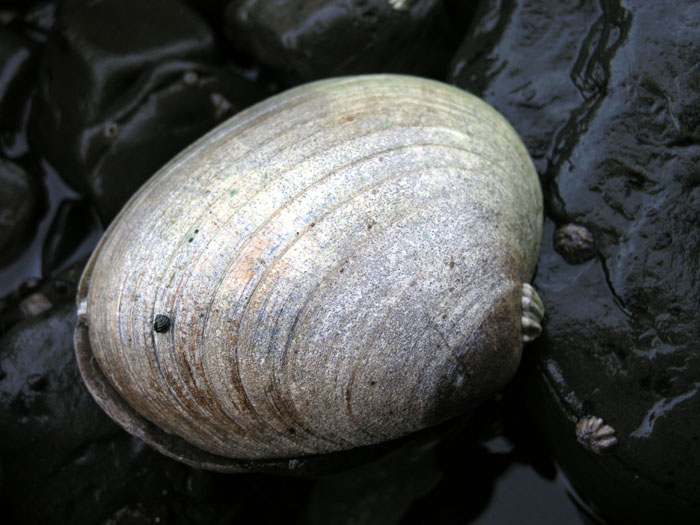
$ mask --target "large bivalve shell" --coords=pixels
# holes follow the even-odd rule
[[[511,126],[491,106],[461,90],[433,81],[397,75],[374,75],[318,81],[274,96],[225,122],[169,162],[130,201],[109,228],[85,270],[78,297],[80,322],[76,332],[76,348],[83,376],[94,397],[116,421],[167,454],[197,466],[232,471],[352,449],[394,439],[458,415],[501,388],[513,375],[520,361],[524,329],[537,329],[542,307],[529,285],[538,254],[542,217],[541,190],[530,158]]]

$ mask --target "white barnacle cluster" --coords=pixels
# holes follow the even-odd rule
[[[587,449],[597,454],[602,454],[613,448],[618,442],[615,429],[610,424],[605,424],[602,418],[590,415],[588,415],[579,419],[576,425],[576,433],[577,441]]]

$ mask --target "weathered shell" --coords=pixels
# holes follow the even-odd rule
[[[335,452],[394,439],[459,414],[501,388],[517,370],[522,348],[521,315],[539,330],[538,317],[523,311],[523,304],[541,303],[520,297],[537,261],[542,219],[541,190],[530,158],[511,126],[490,105],[460,90],[434,81],[395,75],[374,75],[318,81],[272,97],[224,123],[170,161],[129,202],[110,227],[85,270],[78,297],[80,322],[76,334],[77,355],[88,387],[105,410],[123,426],[171,456],[199,466],[229,470],[274,460]]]

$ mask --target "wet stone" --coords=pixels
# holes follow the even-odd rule
[[[27,151],[26,144],[23,135],[28,105],[33,90],[37,63],[38,45],[13,27],[0,25],[0,150],[2,154],[10,158],[18,157]]]
[[[22,14],[21,19],[22,24],[26,32],[31,36],[33,40],[44,43],[55,22],[57,6],[57,2],[50,2],[36,1]]]
[[[600,89],[594,76],[599,55],[592,55],[604,29],[611,41],[598,44],[602,49],[614,42],[614,33],[606,29],[597,3],[590,1],[581,2],[567,1],[554,3],[543,10],[541,3],[518,0],[488,0],[480,2],[469,32],[453,58],[448,76],[449,81],[483,98],[496,107],[513,125],[526,145],[538,171],[542,174],[550,160],[547,155],[555,135],[579,106],[583,98]],[[574,68],[566,74],[562,73],[563,67]]]
[[[92,205],[87,201],[80,199],[64,199],[60,204],[45,238],[42,253],[42,274],[47,276],[58,274],[79,260],[88,257],[92,252],[103,232],[99,219]]]
[[[53,277],[42,280],[34,278],[24,282],[12,292],[0,300],[0,335],[8,331],[11,327],[27,318],[40,314],[58,304],[74,300],[79,279],[86,261],[84,258]]]
[[[30,375],[27,379],[27,385],[31,390],[38,391],[43,391],[46,387],[48,383],[47,377],[40,373],[36,373]]]
[[[146,2],[135,0],[102,0],[84,5],[80,2],[68,2],[59,12],[55,26],[47,41],[39,79],[40,87],[29,121],[29,137],[32,148],[44,155],[73,188],[87,195],[94,203],[103,222],[108,223],[137,188],[176,153],[221,121],[226,115],[238,111],[265,96],[265,92],[221,62],[216,51],[214,34],[196,12],[178,0],[158,0]],[[212,101],[212,94],[217,94],[218,105]]]
[[[459,30],[469,21],[465,18],[451,18],[443,2],[435,0],[415,0],[404,2],[400,10],[385,0],[319,0],[308,2],[284,0],[275,2],[254,1],[244,2],[229,2],[225,14],[226,22],[230,35],[239,48],[251,54],[256,61],[287,74],[289,81],[296,83],[332,76],[377,72],[398,72],[441,77],[460,36]]]
[[[700,241],[696,210],[700,209],[700,178],[696,176],[700,149],[697,118],[699,75],[700,9],[696,2],[656,2],[653,7],[643,2],[563,2],[546,11],[535,0],[481,2],[473,38],[467,39],[453,62],[452,78],[457,84],[478,93],[509,118],[530,149],[544,185],[546,220],[535,285],[547,309],[543,335],[524,356],[530,407],[555,458],[582,499],[610,522],[698,522],[700,518],[700,487],[696,480],[700,465],[700,355],[695,351],[700,333],[697,317],[700,289],[694,285],[700,266],[696,251]],[[571,227],[585,224],[590,235]],[[596,259],[589,248],[595,239]]]
[[[39,204],[38,186],[30,176],[19,165],[4,159],[0,158],[0,220],[0,266],[6,265],[19,255],[29,242],[31,238],[31,233],[36,221]]]

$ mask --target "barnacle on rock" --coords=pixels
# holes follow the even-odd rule
[[[561,226],[557,228],[554,234],[554,249],[570,264],[579,264],[594,258],[596,254],[594,238],[591,232],[583,226],[569,223]]]
[[[576,425],[576,431],[577,441],[582,444],[585,448],[597,454],[602,454],[608,451],[617,444],[616,431],[611,425],[604,423],[603,419],[592,415],[588,415],[579,419]]]

